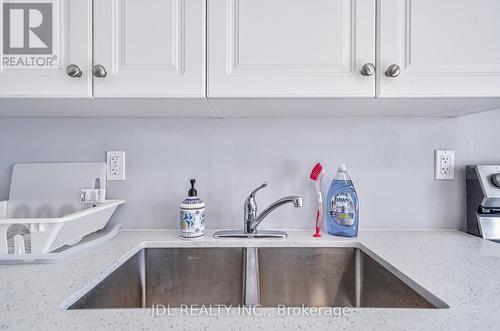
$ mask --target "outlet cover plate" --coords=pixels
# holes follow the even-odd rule
[[[434,171],[436,180],[454,180],[455,158],[455,151],[451,150],[435,150],[435,159],[434,157],[435,165],[435,169]]]
[[[123,181],[126,179],[125,172],[125,151],[107,151],[106,172],[106,176],[108,181]]]

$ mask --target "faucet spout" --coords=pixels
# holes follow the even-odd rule
[[[303,198],[299,196],[289,196],[280,199],[276,201],[269,206],[257,216],[255,220],[248,225],[248,232],[253,233],[255,232],[258,226],[266,216],[267,216],[273,211],[283,205],[289,203],[293,203],[294,207],[298,208],[303,206]]]

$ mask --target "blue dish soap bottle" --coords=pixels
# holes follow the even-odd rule
[[[326,202],[326,220],[328,233],[332,235],[346,237],[356,237],[358,232],[359,212],[359,206],[358,197],[354,186],[346,170],[345,164],[341,164],[331,183]]]

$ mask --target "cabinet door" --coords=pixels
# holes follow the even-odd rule
[[[0,53],[1,57],[0,70],[0,96],[5,97],[90,97],[92,90],[92,77],[90,71],[92,46],[92,0],[48,0],[26,1],[2,0],[0,4]],[[68,65],[74,65],[70,71],[71,76],[66,73]]]
[[[205,95],[205,0],[100,0],[94,2],[94,65],[102,65],[107,73],[105,77],[94,79],[94,96],[99,97],[199,97]]]
[[[500,0],[382,0],[380,4],[380,17],[379,96],[435,96],[439,97],[454,96],[500,96],[500,21],[498,17],[500,10]],[[392,64],[396,64],[401,68],[397,77],[387,77],[382,73]]]
[[[208,97],[307,97],[360,96],[373,97],[375,93],[375,76],[362,76],[361,71],[363,64],[375,62],[375,0],[208,0]]]

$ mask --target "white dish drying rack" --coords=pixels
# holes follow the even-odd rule
[[[93,247],[98,243],[108,239],[116,234],[118,227],[109,226],[102,231],[119,205],[124,203],[124,200],[105,199],[106,187],[106,164],[102,162],[60,162],[58,163],[17,163],[13,167],[8,201],[0,201],[0,263],[35,263],[56,261],[62,257]]]
[[[48,253],[67,245],[74,245],[81,241],[84,236],[104,228],[118,206],[126,201],[117,199],[115,200],[107,200],[94,206],[56,218],[6,218],[9,201],[0,201],[0,257],[16,255],[25,257]]]

